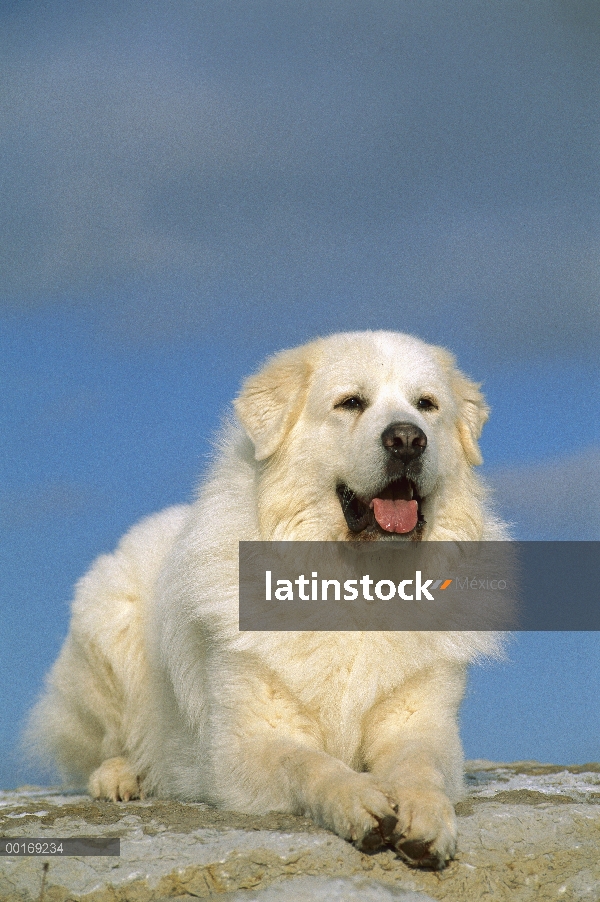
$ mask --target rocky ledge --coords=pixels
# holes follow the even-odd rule
[[[479,761],[468,764],[469,795],[459,805],[459,856],[441,873],[412,871],[389,851],[366,855],[303,818],[277,815],[254,817],[211,809],[206,805],[147,800],[124,804],[100,803],[83,796],[29,787],[0,794],[0,836],[16,838],[119,837],[120,857],[0,856],[0,901],[15,902],[158,902],[212,897],[249,902],[370,902],[436,900],[463,902],[474,900],[600,900],[600,765],[560,767],[528,762],[501,764]]]

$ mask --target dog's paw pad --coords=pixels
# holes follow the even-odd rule
[[[445,868],[447,863],[444,857],[432,851],[431,844],[426,842],[413,840],[398,841],[396,844],[397,855],[410,867],[433,870],[441,870]]]
[[[387,815],[382,818],[377,818],[378,823],[376,827],[366,833],[361,840],[355,843],[358,850],[367,853],[372,853],[390,844],[397,822],[397,818],[392,815]]]

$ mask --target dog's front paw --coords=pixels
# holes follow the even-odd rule
[[[380,787],[372,775],[365,773],[352,773],[329,784],[326,799],[322,800],[317,818],[322,825],[334,830],[340,836],[354,843],[359,850],[366,852],[372,852],[392,843],[397,821],[393,802]]]
[[[447,863],[455,856],[457,831],[454,808],[445,794],[437,789],[412,787],[399,789],[394,793],[397,800],[397,822],[392,843],[398,854],[409,866],[438,870],[445,868]]]
[[[93,798],[107,799],[115,802],[124,801],[143,797],[140,778],[133,772],[125,758],[121,757],[114,757],[104,761],[102,765],[93,772],[88,781],[88,789]]]

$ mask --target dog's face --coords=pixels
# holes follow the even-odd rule
[[[256,459],[264,462],[260,478],[259,499],[268,538],[349,539],[417,539],[429,536],[430,525],[451,485],[481,459],[476,442],[488,412],[477,387],[456,370],[451,354],[403,334],[379,332],[339,334],[275,356],[262,371],[248,381],[235,407],[255,447]]]

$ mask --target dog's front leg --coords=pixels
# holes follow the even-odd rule
[[[247,672],[243,679],[225,680],[219,693],[221,703],[213,708],[212,739],[212,800],[222,806],[259,814],[275,810],[308,816],[320,825],[355,843],[359,848],[370,851],[390,843],[396,824],[394,803],[372,774],[357,772],[325,751],[317,720],[283,687],[267,678],[250,677]]]
[[[401,857],[412,866],[440,869],[455,855],[457,827],[453,803],[462,795],[463,759],[457,724],[457,712],[464,689],[464,672],[461,664],[438,667],[418,674],[370,712],[365,727],[363,750],[367,767],[387,793],[397,804],[397,823],[393,843]]]

